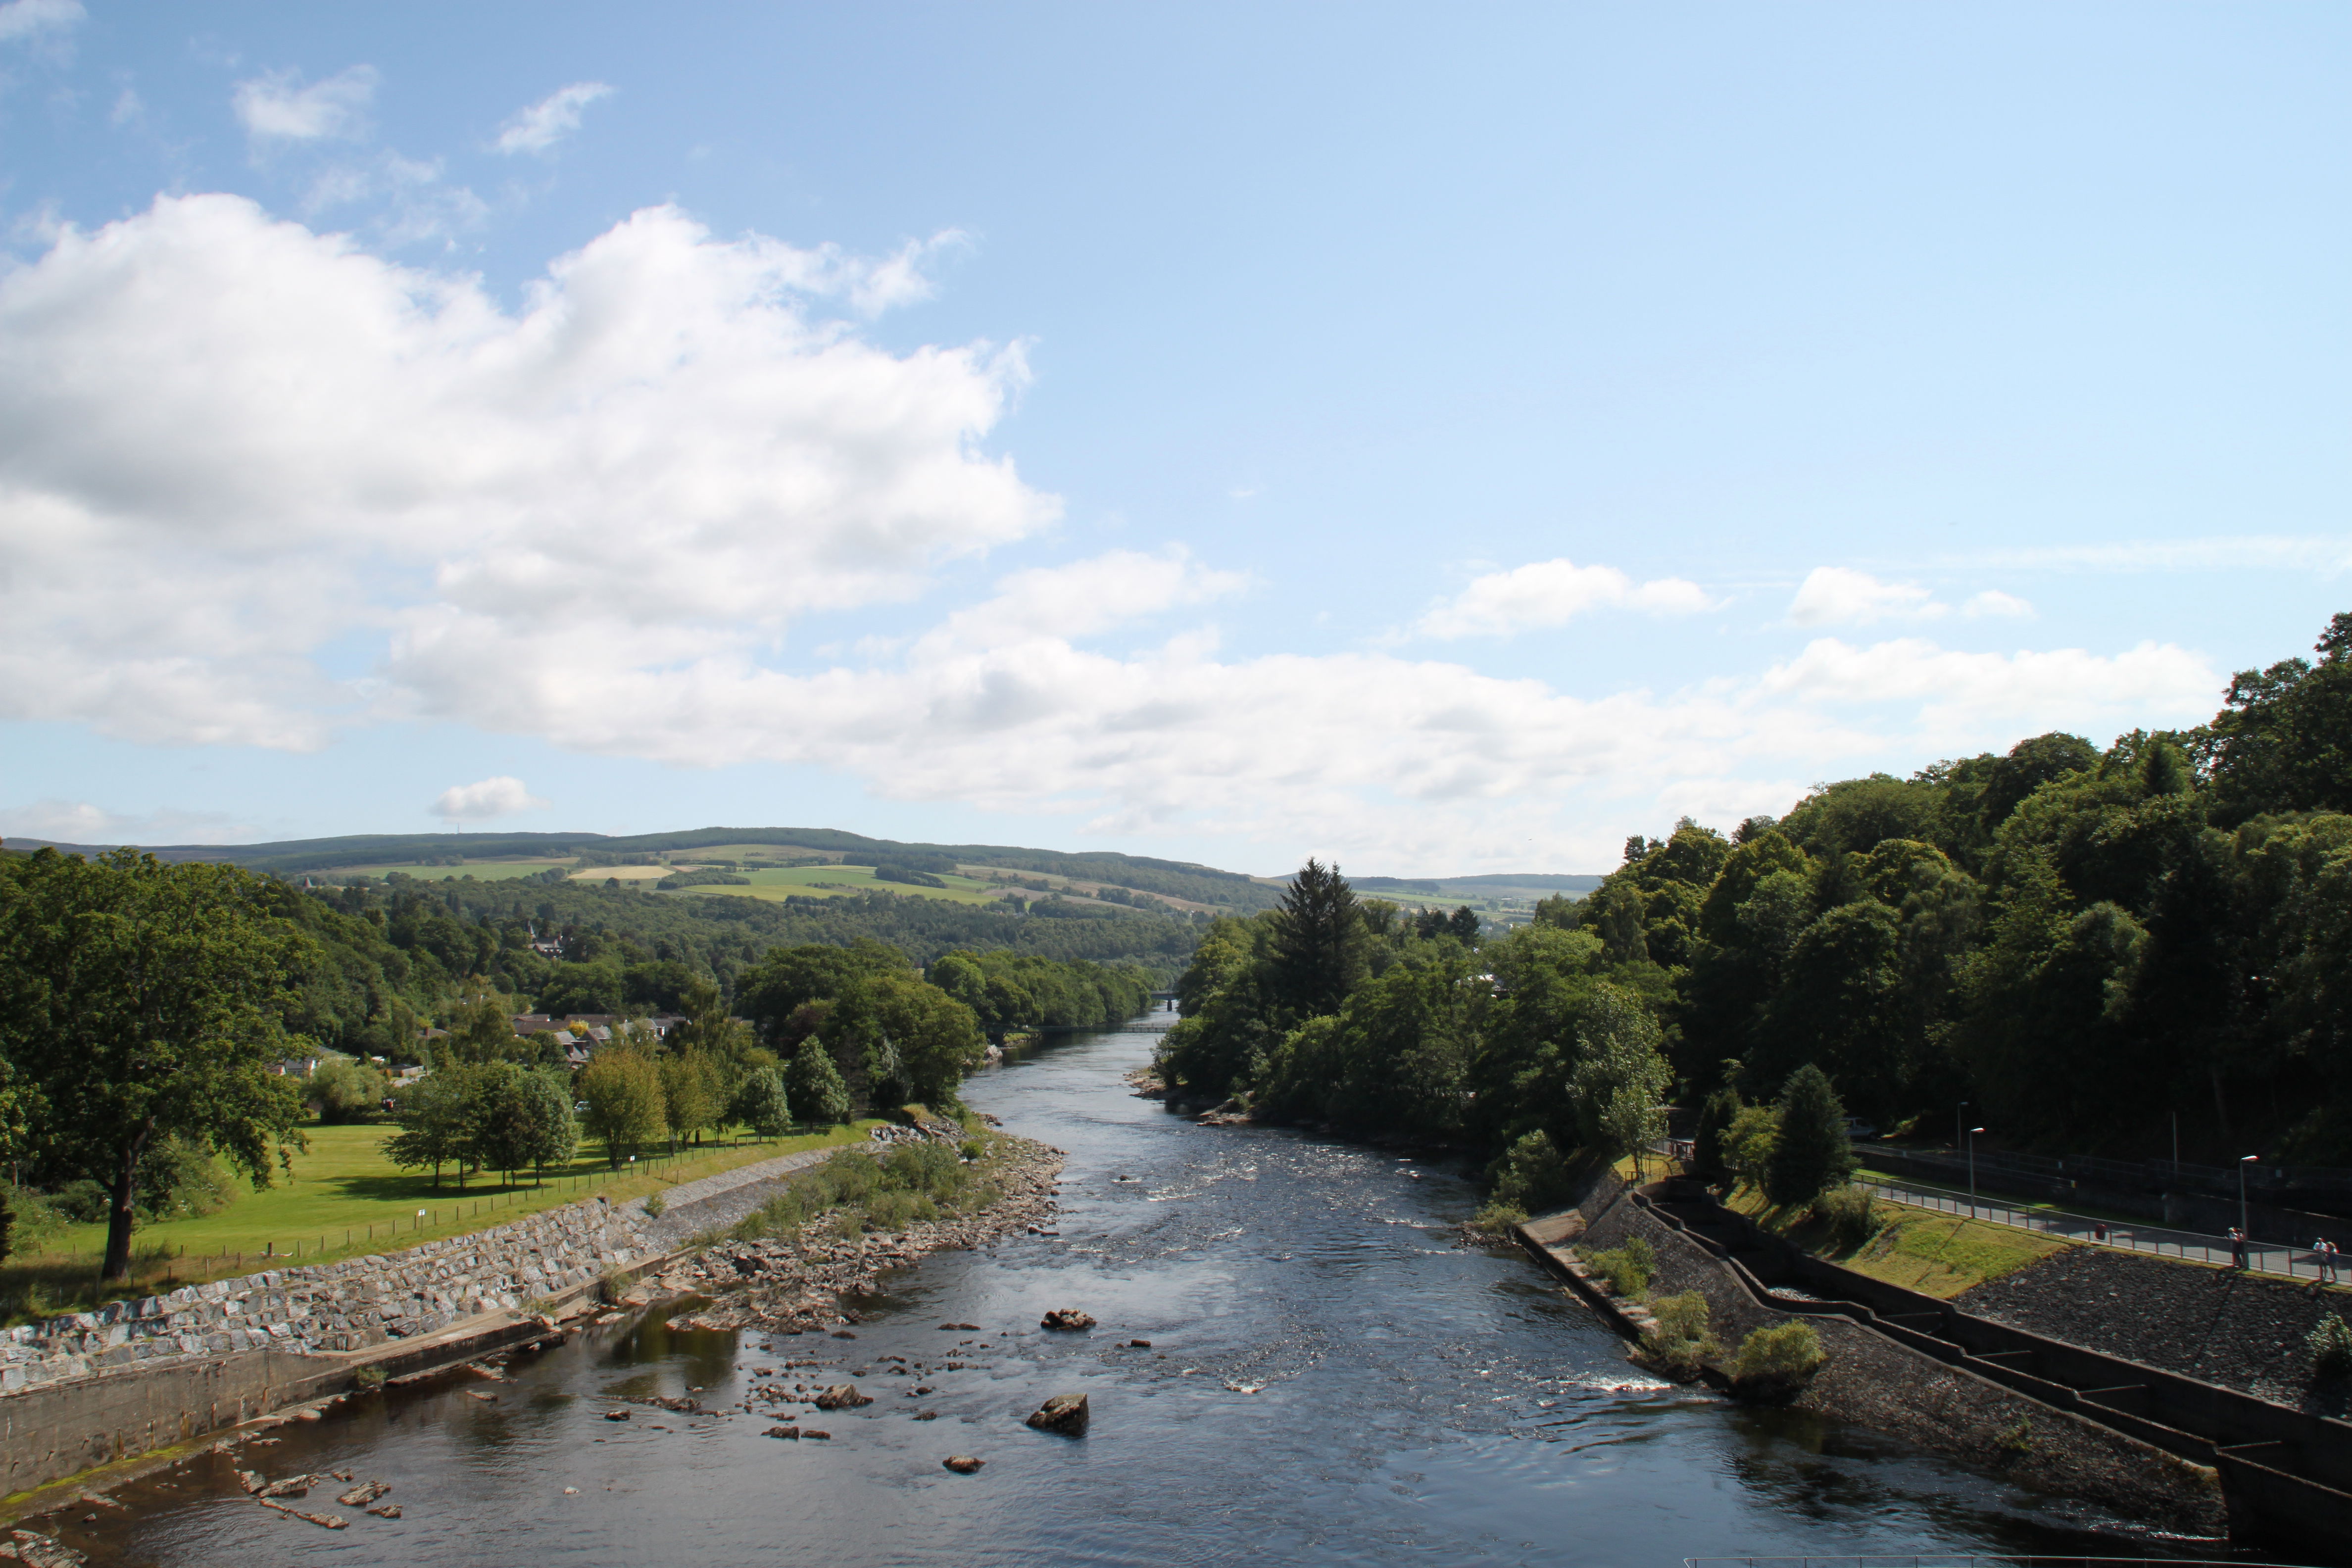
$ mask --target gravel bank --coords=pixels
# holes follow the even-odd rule
[[[999,1189],[998,1200],[975,1213],[910,1226],[903,1233],[840,1237],[820,1220],[810,1223],[802,1240],[725,1241],[673,1266],[656,1282],[663,1291],[714,1297],[711,1306],[673,1321],[681,1327],[732,1330],[752,1328],[788,1332],[830,1328],[849,1321],[838,1299],[872,1290],[884,1271],[908,1266],[933,1252],[971,1248],[1044,1221],[1056,1207],[1055,1191],[1063,1163],[1062,1152],[1034,1141],[1007,1136],[999,1139],[984,1174]]]

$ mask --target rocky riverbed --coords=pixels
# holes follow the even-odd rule
[[[871,1293],[884,1272],[907,1267],[935,1252],[980,1247],[1005,1234],[1040,1227],[1053,1215],[1063,1152],[1032,1140],[999,1135],[986,1162],[985,1177],[997,1190],[996,1199],[976,1212],[909,1225],[902,1231],[843,1237],[822,1215],[793,1237],[723,1241],[675,1264],[632,1293],[646,1300],[660,1294],[711,1296],[712,1304],[673,1319],[679,1329],[757,1330],[787,1333],[835,1328],[855,1321],[841,1299]]]

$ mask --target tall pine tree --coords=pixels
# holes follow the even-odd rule
[[[1276,916],[1276,968],[1279,1000],[1300,1017],[1334,1014],[1359,977],[1362,967],[1360,915],[1351,889],[1335,866],[1326,868],[1311,857],[1289,885]]]
[[[1775,1205],[1784,1206],[1806,1204],[1831,1187],[1843,1185],[1851,1177],[1856,1163],[1845,1123],[1845,1110],[1824,1073],[1810,1062],[1790,1076],[1781,1095],[1779,1133],[1765,1173],[1765,1194]]]

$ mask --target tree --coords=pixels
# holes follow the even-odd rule
[[[460,1005],[452,1019],[448,1038],[449,1049],[458,1062],[468,1064],[509,1060],[528,1053],[512,1028],[512,1010],[506,1000],[493,993],[479,990]]]
[[[738,1116],[763,1138],[776,1137],[789,1131],[792,1123],[791,1106],[782,1075],[774,1066],[764,1066],[748,1075],[739,1095],[736,1109]]]
[[[1810,1063],[1792,1074],[1780,1098],[1778,1135],[1764,1173],[1764,1194],[1774,1204],[1784,1207],[1807,1203],[1832,1187],[1843,1185],[1850,1179],[1856,1163],[1847,1130],[1845,1111],[1825,1074]]]
[[[1353,891],[1336,866],[1326,868],[1311,857],[1286,889],[1275,920],[1275,968],[1279,998],[1303,1017],[1336,1012],[1361,972],[1360,925]]]
[[[659,1068],[665,1117],[674,1146],[677,1140],[694,1137],[720,1124],[728,1102],[716,1065],[701,1052],[663,1057]]]
[[[1649,1008],[1632,994],[1614,984],[1596,987],[1579,1028],[1579,1059],[1570,1074],[1570,1090],[1585,1142],[1612,1155],[1639,1154],[1664,1133],[1665,1120],[1663,1100],[1673,1075],[1660,1049],[1662,1032]]]
[[[615,1046],[598,1052],[581,1070],[574,1084],[588,1107],[584,1126],[606,1144],[609,1163],[617,1167],[625,1157],[667,1135],[662,1075],[655,1058],[634,1047]]]
[[[1692,1164],[1693,1173],[1710,1185],[1719,1185],[1728,1175],[1725,1144],[1727,1132],[1744,1108],[1737,1089],[1727,1085],[1711,1093],[1704,1101],[1696,1129]]]
[[[499,1062],[479,1069],[469,1085],[473,1149],[477,1164],[506,1171],[510,1184],[518,1170],[569,1162],[577,1145],[577,1125],[567,1091],[547,1072]]]
[[[320,1063],[311,1075],[309,1094],[310,1101],[318,1105],[322,1121],[331,1124],[363,1121],[375,1114],[389,1093],[389,1079],[370,1062],[346,1058],[330,1058]]]
[[[462,1185],[465,1166],[474,1156],[473,1097],[466,1068],[450,1068],[430,1072],[403,1086],[394,1097],[393,1119],[401,1130],[383,1144],[385,1157],[402,1169],[431,1168],[436,1190],[444,1164],[457,1163]]]
[[[830,1055],[819,1040],[806,1040],[791,1061],[788,1075],[789,1102],[812,1124],[824,1126],[843,1124],[851,1119],[851,1104],[847,1088]]]
[[[12,1073],[0,1093],[0,1128],[52,1163],[97,1180],[110,1195],[104,1279],[127,1278],[142,1163],[160,1141],[176,1136],[214,1148],[261,1188],[269,1184],[272,1146],[300,1145],[301,1079],[268,1070],[304,1047],[283,1024],[295,1001],[291,979],[315,950],[285,911],[293,890],[225,864],[165,864],[126,848],[88,861],[45,848],[29,857],[0,858],[0,1053]]]

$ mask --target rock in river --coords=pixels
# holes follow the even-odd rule
[[[871,1396],[863,1395],[853,1382],[828,1386],[813,1400],[817,1408],[828,1411],[858,1407],[872,1403]]]
[[[1085,1435],[1089,1422],[1088,1397],[1083,1394],[1065,1394],[1050,1397],[1042,1407],[1026,1418],[1026,1425],[1032,1427],[1074,1436]]]
[[[1070,1331],[1082,1331],[1095,1326],[1096,1321],[1090,1314],[1074,1309],[1057,1309],[1046,1312],[1041,1321],[1041,1327],[1047,1330]]]
[[[982,1468],[985,1461],[976,1457],[969,1456],[951,1456],[943,1460],[944,1468],[961,1474],[971,1474]]]

